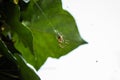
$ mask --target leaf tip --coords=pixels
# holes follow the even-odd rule
[[[88,42],[84,40],[83,44],[88,44]]]

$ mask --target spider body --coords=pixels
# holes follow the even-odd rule
[[[57,39],[59,46],[59,47],[63,48],[68,44],[68,40],[65,40],[65,38],[62,34],[57,31],[56,30],[57,34]]]

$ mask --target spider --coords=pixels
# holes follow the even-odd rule
[[[67,45],[65,44],[68,44],[68,40],[65,40],[64,36],[60,33],[57,31],[56,30],[57,36],[57,42],[58,40],[59,47],[63,48]]]
[[[60,34],[59,33],[57,38],[59,43],[62,43],[60,44],[64,43],[64,40],[63,35]]]

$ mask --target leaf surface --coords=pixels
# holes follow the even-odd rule
[[[0,4],[1,6],[0,5],[1,12],[4,14],[5,18],[4,16],[5,21],[3,22],[7,25],[4,27],[9,28],[10,28],[11,32],[12,33],[17,34],[19,38],[19,39],[24,45],[26,47],[30,49],[31,53],[33,53],[33,38],[32,33],[29,28],[23,25],[20,21],[20,10],[19,6],[13,3],[13,1],[3,1],[4,2]],[[18,1],[16,0],[15,0],[14,1]]]
[[[74,49],[78,47],[78,46],[86,43],[81,37],[78,31],[75,21],[71,15],[66,11],[62,9],[62,7],[61,0],[31,0],[29,4],[28,5],[25,10],[22,10],[21,19],[23,20],[22,23],[30,28],[33,34],[33,41],[34,51],[35,55],[34,56],[30,54],[29,55],[30,51],[24,48],[22,44],[18,42],[16,44],[17,49],[18,49],[23,53],[23,57],[38,70],[43,63],[45,62],[48,57],[58,58],[68,53]]]
[[[0,58],[0,79],[3,80],[19,80],[19,71],[17,67],[17,64],[14,62],[16,62],[15,57],[11,54],[13,53],[9,53],[11,52],[7,49],[7,47],[1,39],[0,41],[0,55],[2,55]]]
[[[21,55],[17,54],[15,54],[15,56],[17,60],[18,65],[19,65],[21,76],[21,80],[41,80],[35,71],[36,70],[34,70],[30,67],[28,66],[26,61],[25,61]]]
[[[32,68],[28,66],[24,59],[23,60],[22,56],[19,55],[21,54],[17,54],[17,53],[13,55],[7,48],[3,41],[0,40],[0,55],[2,55],[2,57],[0,57],[0,79],[3,80],[40,80],[39,76],[37,74]]]

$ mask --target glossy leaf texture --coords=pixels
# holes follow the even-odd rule
[[[28,49],[24,48],[23,44],[21,44],[15,37],[16,41],[16,44],[15,44],[18,50],[22,53],[24,58],[26,59],[28,63],[32,64],[37,70],[42,66],[48,57],[58,58],[68,53],[74,49],[78,47],[78,46],[87,43],[81,37],[78,31],[75,21],[71,15],[67,11],[63,10],[61,0],[31,0],[30,2],[26,3],[23,1],[24,2],[20,2],[24,5],[26,4],[28,6],[25,6],[19,5],[21,6],[21,19],[23,24],[30,28],[33,34],[33,41],[34,51],[34,55],[30,54],[31,53]]]
[[[40,79],[36,72],[32,68],[28,66],[26,62],[22,57],[21,55],[16,53],[17,54],[12,54],[7,48],[7,47],[1,39],[0,41],[0,56],[1,54],[0,61],[0,79],[3,80],[40,80]]]

